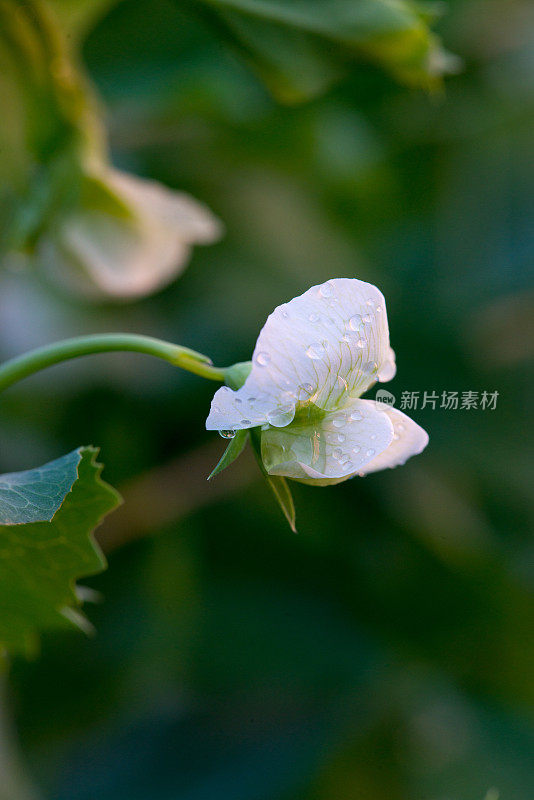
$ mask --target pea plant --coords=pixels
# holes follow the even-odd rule
[[[103,298],[143,298],[176,278],[185,267],[193,245],[214,243],[223,233],[223,224],[199,201],[155,182],[117,170],[112,164],[101,109],[92,85],[78,62],[85,31],[114,2],[68,4],[54,0],[0,1],[0,86],[7,110],[0,134],[0,271],[18,269],[97,301]],[[152,356],[218,384],[205,425],[229,441],[209,480],[233,463],[249,443],[263,474],[293,531],[297,526],[289,480],[323,487],[401,464],[426,447],[428,434],[401,411],[362,397],[376,382],[388,381],[395,375],[395,355],[390,345],[385,299],[375,286],[354,278],[335,278],[313,287],[275,309],[260,331],[251,361],[216,368],[207,356],[183,346],[142,335],[113,333],[76,337],[41,347],[0,364],[0,392],[53,364],[99,353],[132,352]],[[225,45],[242,56],[278,101],[295,104],[316,96],[361,60],[377,65],[405,85],[438,90],[443,76],[458,65],[431,30],[431,13],[408,0],[309,0],[296,4],[282,0],[190,0],[187,9],[220,34]],[[40,632],[48,628],[91,628],[81,609],[88,592],[76,582],[105,569],[105,559],[94,538],[94,529],[121,502],[118,493],[102,480],[97,448],[83,447],[31,470],[0,475],[0,646],[4,654],[36,652]]]

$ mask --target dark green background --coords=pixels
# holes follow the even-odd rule
[[[431,434],[427,451],[401,468],[329,488],[295,487],[299,536],[291,534],[250,459],[240,461],[213,486],[204,482],[225,444],[203,428],[214,386],[138,356],[110,356],[65,366],[33,379],[2,397],[0,472],[34,466],[86,443],[101,445],[106,478],[131,500],[100,531],[111,561],[108,573],[87,583],[104,594],[104,603],[87,612],[99,631],[94,641],[77,634],[44,637],[39,661],[14,664],[10,702],[29,769],[49,800],[506,800],[528,800],[534,796],[534,552],[528,502],[534,472],[528,443],[533,385],[526,372],[532,352],[532,268],[534,260],[534,26],[529,2],[453,2],[439,29],[447,47],[465,58],[465,71],[449,80],[441,99],[400,87],[380,71],[363,64],[327,95],[296,107],[278,106],[245,64],[181,4],[156,0],[126,0],[99,23],[84,45],[85,62],[106,103],[115,164],[188,192],[207,203],[226,224],[227,234],[217,246],[197,249],[185,275],[159,295],[132,305],[87,306],[21,275],[3,279],[0,303],[3,356],[70,334],[124,329],[165,337],[209,354],[218,365],[249,359],[259,329],[274,306],[331,277],[354,276],[375,283],[385,294],[399,374],[388,387],[399,399],[402,391],[499,391],[496,411],[425,409],[410,412]]]

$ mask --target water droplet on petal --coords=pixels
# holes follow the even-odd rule
[[[366,300],[366,304],[367,306],[372,308],[374,306],[374,302],[373,299],[370,298]]]
[[[379,305],[378,305],[375,310],[376,310],[376,313],[381,313],[382,311],[382,307]]]
[[[342,464],[343,469],[346,471],[348,471],[353,468],[353,463],[349,460],[346,461],[346,462]]]
[[[236,432],[233,430],[220,430],[219,433],[222,438],[229,439],[234,438]]]
[[[333,293],[333,289],[332,285],[328,282],[326,283],[325,283],[319,287],[319,293],[322,297],[326,298],[331,297]]]
[[[306,350],[306,355],[313,360],[317,360],[322,358],[325,353],[325,349],[323,345],[319,343],[312,343]]]
[[[352,452],[356,454],[360,452],[361,448],[360,446],[356,445],[356,446],[352,448]]]
[[[393,439],[397,441],[397,440],[401,439],[400,438],[399,434],[395,433],[393,436]]]
[[[253,403],[258,399],[254,396],[251,396],[247,398],[247,399],[249,403]]]
[[[238,397],[237,396],[234,400],[235,403],[239,405],[242,404],[242,399]]]
[[[337,435],[337,441],[341,443],[345,441],[345,435],[340,433],[340,434]]]
[[[308,317],[308,321],[312,323],[316,323],[318,322],[320,318],[318,314],[314,313],[310,313]]]
[[[361,325],[362,321],[362,317],[359,315],[354,315],[349,319],[348,323],[348,327],[353,331],[357,331]]]
[[[253,424],[252,423],[251,420],[247,419],[241,419],[241,424],[245,426],[249,426]]]
[[[271,358],[269,353],[265,352],[260,352],[256,354],[255,358],[255,362],[260,366],[265,366],[270,362]]]
[[[356,343],[356,347],[360,349],[363,349],[365,346],[365,341],[361,339],[358,339]]]
[[[398,423],[396,427],[397,427],[397,430],[402,432],[403,431],[405,430],[405,425],[402,423]]]
[[[358,421],[362,419],[363,418],[362,414],[358,411],[353,411],[350,415],[350,419],[353,421]]]
[[[345,424],[345,418],[342,416],[335,418],[332,422],[333,426],[337,428],[342,428]]]
[[[343,452],[341,448],[335,448],[332,454],[334,459],[339,461],[342,457],[343,456]]]
[[[370,374],[371,374],[377,371],[378,367],[377,363],[375,362],[370,362],[366,363],[363,369],[365,373]]]
[[[371,448],[366,451],[366,456],[370,457],[374,455],[375,454],[375,450]]]
[[[362,322],[366,324],[370,323],[372,319],[372,317],[371,316],[367,314],[362,317]]]
[[[288,404],[280,406],[267,414],[267,418],[270,424],[275,427],[284,427],[292,422],[295,412],[295,408],[293,404]]]
[[[312,384],[308,383],[303,383],[300,387],[301,390],[310,395],[311,395],[313,391],[313,387]]]

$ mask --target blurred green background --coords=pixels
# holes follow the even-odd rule
[[[0,356],[7,357],[44,342],[87,332],[126,330],[160,336],[208,353],[218,365],[249,359],[258,331],[274,306],[331,277],[354,276],[376,284],[385,294],[399,374],[387,387],[399,399],[403,391],[499,391],[496,410],[419,409],[408,412],[431,433],[427,450],[404,467],[325,489],[294,486],[299,536],[292,535],[248,455],[210,486],[205,479],[225,444],[203,427],[214,387],[139,356],[107,356],[66,365],[26,382],[2,397],[0,472],[28,468],[88,443],[100,445],[106,480],[122,489],[127,502],[98,532],[110,562],[108,573],[86,582],[102,594],[103,603],[87,610],[99,633],[93,640],[78,634],[44,636],[39,661],[14,663],[7,700],[24,762],[43,798],[58,800],[528,800],[534,796],[534,554],[531,495],[534,474],[529,438],[532,415],[534,209],[534,12],[528,0],[456,0],[438,26],[447,47],[464,58],[464,70],[447,80],[444,95],[432,96],[399,85],[376,66],[355,65],[345,79],[317,99],[289,107],[276,102],[245,63],[184,4],[162,0],[125,0],[100,19],[85,41],[82,58],[105,103],[114,161],[119,167],[187,191],[209,205],[225,223],[226,235],[218,245],[197,249],[185,274],[165,291],[135,304],[88,305],[21,272],[0,277]]]

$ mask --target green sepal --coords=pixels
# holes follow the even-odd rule
[[[221,458],[213,470],[208,477],[209,481],[233,463],[242,453],[246,445],[249,433],[249,431],[245,429],[246,430],[238,430],[230,441]]]
[[[284,477],[269,475],[266,470],[261,457],[261,429],[255,428],[250,431],[252,448],[261,471],[270,487],[292,531],[297,534],[296,523],[296,511],[294,502],[288,482]]]
[[[239,362],[225,369],[225,384],[234,390],[240,389],[244,384],[252,369],[252,361],[246,362]]]

